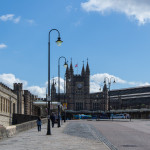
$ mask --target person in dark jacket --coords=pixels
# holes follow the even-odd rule
[[[40,117],[38,117],[37,122],[38,131],[41,131],[41,126],[42,122]]]
[[[52,127],[53,129],[55,122],[55,116],[53,112],[51,115]]]

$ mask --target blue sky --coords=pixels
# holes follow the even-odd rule
[[[136,0],[104,0],[55,0],[56,1],[48,0],[20,0],[22,1],[14,0],[0,1],[0,67],[0,81],[11,87],[13,82],[24,82],[24,88],[28,89],[33,93],[40,96],[45,95],[46,84],[47,80],[48,34],[49,30],[55,28],[59,30],[63,41],[64,41],[61,47],[57,47],[55,42],[57,39],[57,32],[53,31],[51,34],[51,77],[55,77],[57,80],[57,73],[58,58],[61,56],[65,56],[70,63],[71,57],[74,65],[78,63],[78,73],[80,73],[82,66],[82,61],[86,62],[88,57],[91,73],[91,92],[94,92],[98,90],[99,84],[102,84],[104,77],[115,77],[118,84],[112,85],[111,89],[132,87],[144,85],[149,85],[150,81],[150,73],[149,69],[150,59],[149,60],[150,52],[150,2],[147,0],[140,1]],[[61,76],[63,79],[64,75],[63,60],[61,60]],[[75,67],[75,73],[77,73],[77,69]],[[63,84],[61,89],[63,90]]]

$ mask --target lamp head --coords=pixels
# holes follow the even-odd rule
[[[68,64],[66,62],[65,60],[64,67],[67,68]]]
[[[57,42],[56,40],[57,46],[61,46],[61,45],[63,41],[62,42],[60,37],[58,37]]]

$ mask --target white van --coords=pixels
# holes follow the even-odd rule
[[[125,115],[123,114],[114,114],[116,115],[111,115],[110,119],[111,118],[112,119],[125,119]]]

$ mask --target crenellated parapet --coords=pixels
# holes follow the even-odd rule
[[[13,92],[13,90],[6,85],[1,82],[0,83],[0,91],[1,91],[7,95],[16,99],[17,99],[17,95]]]

